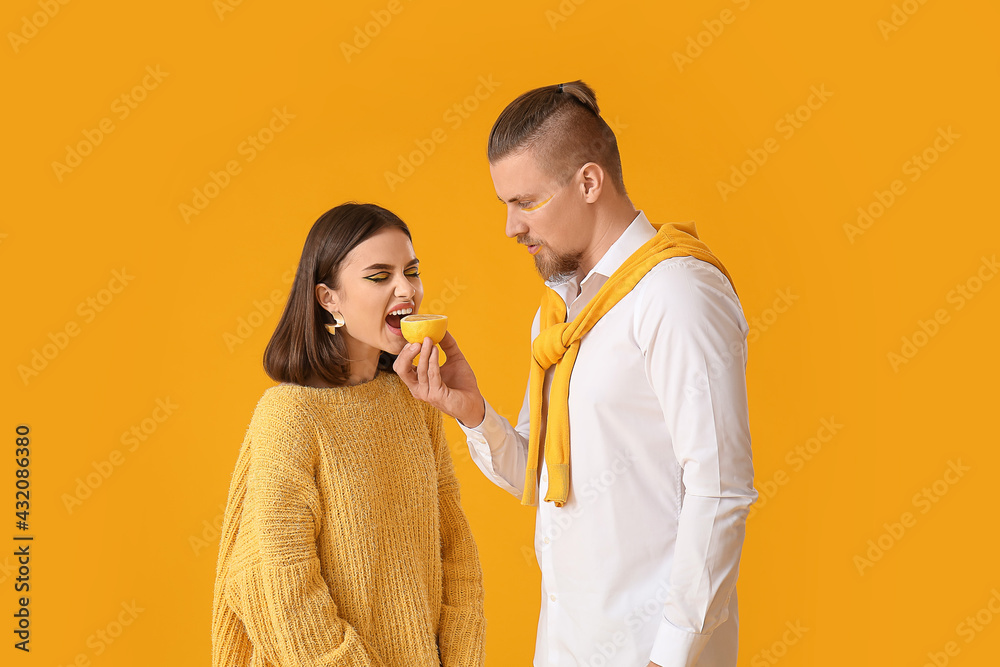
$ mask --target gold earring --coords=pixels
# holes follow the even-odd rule
[[[325,327],[330,334],[336,335],[336,329],[340,327],[344,326],[345,322],[343,316],[339,313],[333,310],[331,313],[335,321],[333,324],[325,324]]]

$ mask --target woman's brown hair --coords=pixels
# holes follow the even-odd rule
[[[349,253],[361,243],[385,228],[399,228],[413,241],[408,227],[397,215],[375,204],[348,202],[327,211],[314,223],[307,236],[288,300],[263,356],[264,370],[272,380],[304,385],[311,376],[315,376],[334,386],[347,385],[350,365],[343,336],[329,334],[324,324],[335,322],[332,315],[318,304],[314,287],[322,282],[332,289],[338,289],[341,266]],[[382,350],[377,369],[391,373],[396,356]]]

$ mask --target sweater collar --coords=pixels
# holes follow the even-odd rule
[[[361,403],[381,398],[385,398],[387,390],[395,383],[402,383],[395,373],[379,369],[372,380],[351,386],[331,387],[315,387],[300,385],[292,383],[283,383],[270,387],[268,391],[285,392],[305,399],[331,403]]]

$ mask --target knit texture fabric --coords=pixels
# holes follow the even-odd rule
[[[212,630],[212,667],[438,667],[482,666],[485,662],[484,590],[477,548],[464,513],[439,410],[414,398],[396,374],[380,371],[373,380],[352,387],[316,388],[285,384],[269,387],[259,400],[241,446],[228,493],[214,587]]]
[[[537,504],[538,466],[543,450],[549,479],[545,500],[561,508],[568,499],[570,479],[570,434],[568,400],[570,378],[580,342],[584,335],[636,285],[652,267],[665,259],[680,256],[691,256],[715,265],[732,284],[732,279],[721,262],[698,237],[694,222],[655,224],[656,234],[632,254],[610,277],[572,321],[566,322],[566,305],[558,293],[546,286],[540,306],[540,332],[532,344],[532,363],[529,379],[530,430],[525,484],[522,500],[524,506]],[[555,369],[550,387],[545,422],[545,435],[542,436],[542,397],[545,370],[554,365]]]

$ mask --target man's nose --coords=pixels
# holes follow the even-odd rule
[[[527,233],[527,226],[519,214],[514,208],[508,209],[505,228],[505,233],[510,239]]]

